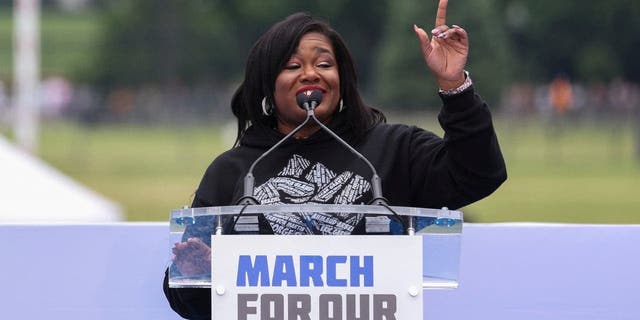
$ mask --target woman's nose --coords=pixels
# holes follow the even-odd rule
[[[313,66],[307,66],[303,68],[302,81],[314,82],[319,80],[319,76],[317,72]]]

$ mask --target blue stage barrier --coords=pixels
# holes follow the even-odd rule
[[[640,283],[640,225],[508,224],[464,224],[459,289],[424,291],[425,308],[424,319],[556,319],[560,320],[611,319],[640,319],[639,295]],[[99,225],[0,225],[0,251],[2,255],[0,267],[0,319],[180,319],[170,309],[162,293],[162,276],[170,258],[168,225],[164,223],[120,223]]]

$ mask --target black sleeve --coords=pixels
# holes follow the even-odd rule
[[[433,207],[446,207],[456,209],[486,197],[498,188],[507,178],[506,168],[494,129],[489,108],[472,87],[460,94],[453,96],[441,96],[444,104],[438,118],[445,133],[443,139],[437,138],[434,134],[421,130],[414,132],[411,143],[410,159],[412,182],[412,201],[418,205]]]
[[[232,201],[234,192],[238,187],[237,182],[241,174],[243,162],[235,161],[237,157],[230,156],[230,152],[226,152],[215,159],[206,170],[194,198],[191,208],[229,205]],[[181,316],[188,319],[211,319],[211,291],[207,288],[168,288],[168,274],[166,272],[163,285],[165,295],[172,309]],[[210,246],[210,236],[215,230],[215,220],[211,217],[198,217],[194,225],[187,228],[184,233],[183,238],[198,237]]]
[[[207,288],[169,288],[168,281],[168,269],[165,273],[163,287],[164,293],[172,309],[183,318],[188,319],[211,319],[211,290]]]
[[[211,290],[207,288],[169,288],[168,278],[169,278],[167,269],[164,276],[163,287],[164,293],[172,309],[183,318],[188,319],[211,319]],[[198,197],[197,192],[191,207],[203,207],[210,206],[212,205]],[[185,234],[190,232],[192,231],[185,231]],[[208,231],[209,236],[212,231]],[[208,240],[208,237],[203,238]]]

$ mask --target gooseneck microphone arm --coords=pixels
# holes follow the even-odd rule
[[[308,90],[310,91],[305,91],[297,95],[296,99],[299,106],[307,111],[308,115],[325,131],[338,141],[351,152],[364,162],[365,162],[372,172],[371,185],[372,183],[372,192],[373,198],[370,204],[387,204],[387,200],[383,197],[381,185],[381,180],[375,168],[370,161],[335,133],[327,127],[315,116],[314,109],[322,100],[322,92],[319,90]]]
[[[325,131],[338,141],[352,153],[360,159],[369,167],[372,172],[372,176],[371,181],[373,198],[369,204],[387,205],[387,200],[383,197],[381,184],[381,180],[375,168],[368,159],[352,147],[345,141],[322,123],[315,115],[314,110],[321,102],[323,93],[319,90],[308,90],[297,94],[296,99],[298,106],[305,110],[308,114],[302,123],[254,161],[244,179],[244,188],[243,196],[238,202],[238,204],[256,204],[259,202],[253,197],[254,181],[253,170],[260,161],[306,125],[312,119]]]
[[[307,110],[307,116],[305,120],[297,127],[289,133],[269,149],[260,156],[253,162],[244,178],[244,182],[243,197],[238,200],[238,205],[247,205],[258,204],[258,202],[253,195],[255,180],[253,173],[255,167],[263,158],[269,154],[305,126],[309,121],[313,115],[312,112]]]
[[[402,225],[404,230],[411,234],[413,230],[413,225],[408,227],[401,217],[389,207],[388,202],[383,196],[381,184],[381,180],[375,168],[369,160],[321,122],[315,115],[314,110],[321,102],[323,93],[319,90],[308,90],[297,94],[296,99],[298,106],[306,111],[307,115],[303,122],[255,160],[250,167],[244,179],[243,197],[238,200],[238,204],[246,206],[259,204],[257,200],[254,196],[254,189],[255,179],[253,175],[253,171],[256,165],[264,158],[308,124],[312,118],[321,129],[328,133],[353,154],[363,161],[370,169],[372,173],[371,183],[372,187],[372,199],[369,204],[380,205],[388,209],[393,215]],[[231,229],[233,229],[239,217],[242,213],[233,221]]]
[[[361,154],[335,133],[327,127],[320,121],[316,117],[311,109],[311,117],[322,129],[328,133],[337,140],[345,147],[365,163],[369,167],[372,172],[371,185],[372,183],[372,192],[373,198],[369,204],[387,204],[387,200],[383,197],[381,184],[381,180],[375,168],[368,159]]]
[[[307,95],[300,94],[297,98],[299,106],[307,111],[308,117],[310,117],[325,131],[338,141],[351,152],[364,162],[369,167],[372,172],[371,184],[372,186],[372,199],[369,204],[372,205],[381,205],[390,211],[395,219],[402,225],[402,229],[408,234],[414,234],[415,229],[414,228],[411,219],[409,219],[409,227],[402,217],[397,214],[388,204],[387,199],[383,197],[381,184],[381,180],[375,168],[367,158],[355,149],[335,133],[327,127],[315,116],[314,109],[318,105],[322,98],[322,92],[315,90],[306,94]]]

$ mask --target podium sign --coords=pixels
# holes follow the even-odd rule
[[[263,319],[286,320],[290,319],[313,320],[384,319],[421,320],[423,316],[422,309],[422,238],[415,236],[313,236],[297,235],[293,236],[277,235],[213,235],[211,239],[212,249],[212,269],[211,278],[212,300],[212,320],[259,320]]]

